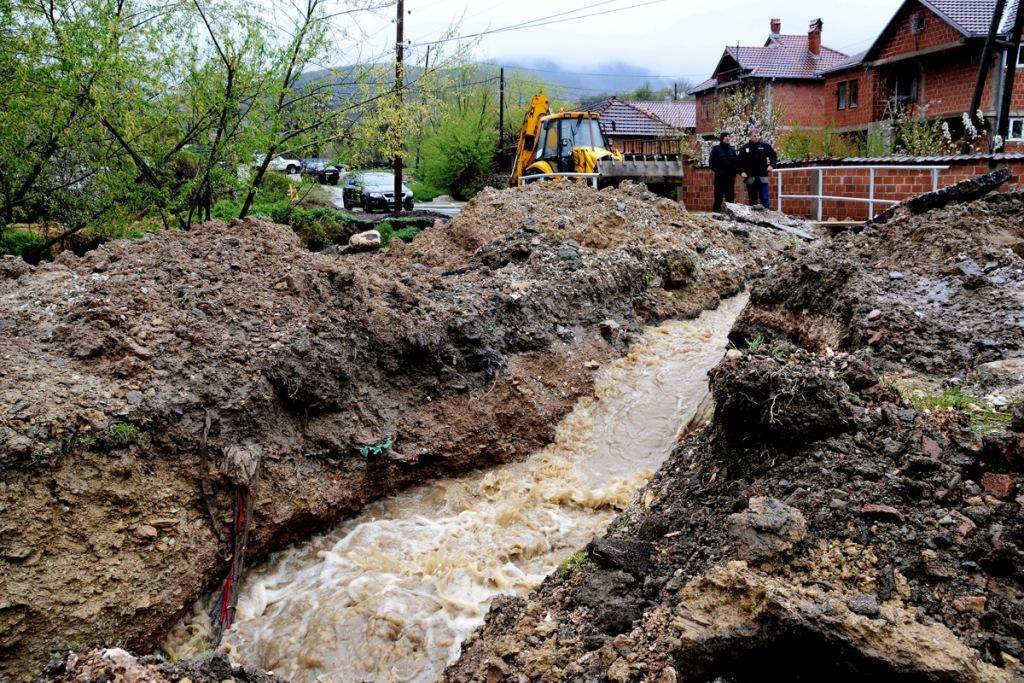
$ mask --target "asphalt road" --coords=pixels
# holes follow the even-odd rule
[[[452,217],[458,215],[465,204],[464,202],[417,202],[413,205],[415,210],[424,210],[433,211]],[[342,191],[342,186],[321,185],[330,196],[332,201],[337,208],[343,208]],[[353,213],[361,212],[361,209],[352,209]]]

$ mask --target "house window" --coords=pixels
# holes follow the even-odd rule
[[[1024,141],[1024,117],[1010,118],[1009,135],[1008,139],[1012,141]]]
[[[845,110],[847,106],[847,82],[842,82],[838,84],[837,91],[837,110]]]
[[[858,108],[859,104],[859,80],[854,79],[849,82],[849,88],[848,105],[850,109]]]
[[[918,35],[924,31],[925,15],[922,13],[916,13],[911,18],[911,24],[910,26],[912,35]]]
[[[896,74],[892,81],[893,91],[893,95],[896,100],[901,103],[916,103],[918,99],[920,83],[919,73],[915,70],[906,70]]]
[[[1016,64],[1018,68],[1024,67],[1024,45],[1022,45],[1019,50],[1018,55],[1017,62]]]

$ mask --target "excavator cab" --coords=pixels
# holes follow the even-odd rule
[[[537,149],[535,161],[546,161],[558,172],[568,173],[576,171],[576,166],[573,160],[573,151],[578,148],[607,149],[597,119],[586,113],[575,112],[567,114],[557,114],[543,119],[541,123],[540,144]]]
[[[621,160],[621,154],[608,149],[599,124],[599,114],[579,111],[551,113],[548,99],[541,93],[533,98],[524,121],[510,182],[515,186],[523,176],[541,176],[562,173],[597,174],[598,160],[609,157]]]

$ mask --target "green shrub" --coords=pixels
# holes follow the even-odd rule
[[[420,228],[413,226],[402,227],[396,230],[390,222],[385,221],[373,227],[381,234],[381,248],[387,248],[391,241],[396,238],[407,242],[411,241],[421,232]]]
[[[858,155],[859,147],[856,141],[829,128],[824,129],[794,130],[786,134],[781,145],[780,153],[783,158],[794,159],[845,157]]]
[[[211,217],[224,221],[229,221],[238,217],[241,207],[240,202],[232,199],[224,199],[217,202],[211,210]]]
[[[45,242],[43,236],[27,230],[17,229],[5,229],[0,236],[0,255],[7,255],[24,256],[27,251],[36,250],[40,249]]]
[[[422,183],[433,188],[446,188],[455,199],[468,200],[483,188],[485,176],[492,171],[497,147],[497,131],[490,125],[480,125],[479,115],[468,111],[444,120],[427,135],[422,146]]]
[[[429,202],[446,192],[442,189],[440,189],[421,181],[410,181],[409,188],[413,191],[414,199],[418,202]]]
[[[264,177],[257,196],[261,202],[272,202],[276,200],[290,199],[291,194],[294,190],[295,184],[286,174],[273,172],[268,172]]]

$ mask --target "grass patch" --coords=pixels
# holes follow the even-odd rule
[[[908,397],[912,405],[919,411],[932,411],[942,409],[949,409],[961,411],[968,416],[973,430],[978,433],[986,433],[1008,428],[1012,420],[1012,414],[1016,401],[1000,408],[988,404],[984,400],[967,393],[958,388],[948,388],[937,394],[915,394]]]
[[[766,341],[764,335],[758,334],[745,340],[746,345],[749,350],[753,352],[756,352],[765,348],[766,346]]]
[[[115,446],[127,446],[137,441],[140,435],[140,431],[138,427],[129,423],[118,423],[111,426],[106,429],[106,436]]]
[[[20,229],[11,229],[9,228],[4,230],[0,238],[0,255],[5,255],[24,256],[27,251],[35,251],[41,248],[45,241],[42,235],[28,230]]]
[[[561,566],[566,569],[573,569],[584,565],[588,560],[587,553],[584,551],[580,551],[565,559],[562,563]]]

